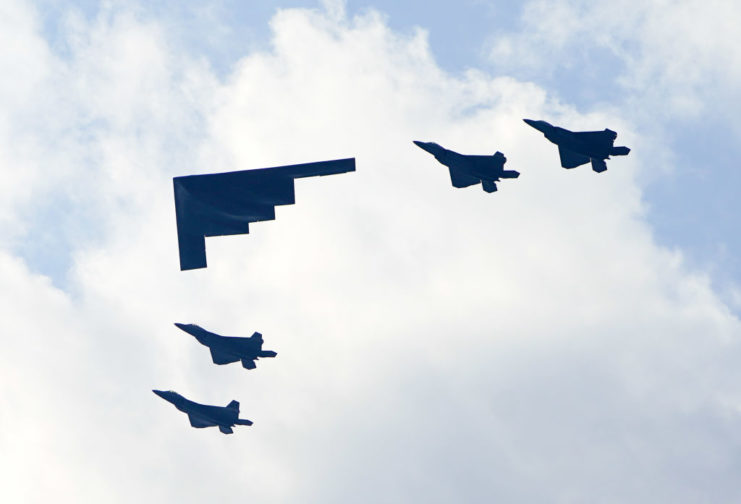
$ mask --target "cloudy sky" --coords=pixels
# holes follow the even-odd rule
[[[741,241],[737,229],[741,129],[734,115],[741,105],[741,5],[719,0],[589,2],[584,0],[504,2],[471,0],[445,6],[423,2],[264,1],[247,7],[240,2],[27,2],[4,0],[0,5],[0,190],[0,310],[4,336],[0,360],[0,499],[4,502],[386,502],[731,503],[741,501],[741,287]],[[265,167],[355,156],[358,172],[296,182],[296,205],[278,208],[276,221],[253,224],[250,235],[207,239],[208,269],[179,272],[171,177]],[[631,154],[608,162],[607,173],[560,169],[556,148],[520,119],[542,119],[574,129],[614,129]],[[504,153],[521,178],[501,182],[497,194],[451,187],[447,171],[411,140],[435,141],[460,153]],[[196,323],[221,334],[246,335],[259,330],[279,356],[248,372],[237,365],[214,367],[206,350],[172,323]],[[150,391],[171,388],[198,402],[224,405],[235,398],[254,426],[236,428],[233,436],[191,428],[183,415]]]

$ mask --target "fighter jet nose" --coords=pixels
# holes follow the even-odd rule
[[[412,141],[413,143],[419,147],[427,152],[436,156],[445,150],[439,145],[433,142]]]
[[[539,120],[523,119],[524,122],[530,126],[542,132],[542,133],[546,133],[551,127],[551,125],[545,121]]]
[[[164,398],[164,392],[159,390],[154,389],[151,391],[160,397]]]
[[[174,323],[175,326],[181,329],[185,329],[184,328],[186,324],[178,323]]]

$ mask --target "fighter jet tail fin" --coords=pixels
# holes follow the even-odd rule
[[[599,173],[603,172],[607,170],[607,168],[605,160],[593,158],[591,161],[593,171]]]
[[[277,356],[277,352],[268,350],[263,350],[257,355],[262,358],[265,357],[271,357],[269,358],[275,357]]]
[[[245,425],[249,426],[253,424],[253,422],[249,420],[245,419],[237,419],[236,422],[237,425]]]
[[[228,426],[219,425],[219,429],[222,433],[227,434],[232,434],[233,432],[232,428]]]
[[[241,359],[242,365],[244,368],[249,370],[251,369],[255,369],[256,367],[254,360],[244,358],[246,359]]]
[[[624,156],[629,154],[630,150],[628,147],[622,146],[616,146],[616,147],[611,148],[610,155],[620,156]]]
[[[234,400],[232,400],[226,407],[230,409],[235,409],[238,413],[240,408],[240,404],[238,401]]]

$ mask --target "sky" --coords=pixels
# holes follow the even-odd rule
[[[163,2],[154,7],[133,2],[7,2],[0,6],[0,68],[13,78],[0,80],[0,160],[4,170],[0,206],[0,309],[5,335],[0,367],[0,496],[3,502],[253,501],[258,502],[738,502],[741,437],[739,242],[735,224],[739,129],[732,114],[740,103],[741,52],[737,30],[741,8],[729,2],[674,1],[593,3],[584,1],[462,2],[457,6],[383,2]],[[253,224],[249,235],[207,239],[208,269],[179,272],[171,177],[275,166],[355,156],[357,172],[296,182],[296,205],[277,208],[275,221]],[[612,128],[631,155],[610,160],[605,174],[559,168],[556,147],[522,122],[526,116],[578,130]],[[432,141],[465,154],[504,153],[521,178],[503,181],[494,195],[477,188],[453,189],[445,169],[411,141]],[[248,372],[237,365],[214,367],[206,350],[172,323],[195,323],[220,334],[246,336],[258,330],[278,356]],[[191,429],[185,416],[150,392],[170,388],[197,402],[225,405],[234,398],[253,424],[225,437],[215,429]]]

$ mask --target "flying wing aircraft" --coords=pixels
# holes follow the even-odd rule
[[[253,370],[256,366],[255,361],[262,357],[275,357],[278,353],[268,350],[262,350],[263,340],[261,333],[255,331],[251,337],[234,337],[222,336],[208,331],[195,324],[188,324],[174,323],[177,327],[193,336],[202,344],[210,349],[213,362],[220,365],[241,361],[244,368]]]
[[[227,434],[233,434],[232,427],[236,425],[253,425],[252,421],[245,419],[238,419],[240,406],[238,401],[233,400],[225,407],[206,405],[201,404],[188,400],[181,395],[173,391],[168,391],[152,390],[155,394],[171,403],[179,410],[185,412],[188,416],[191,426],[195,428],[201,428],[217,426],[222,433]]]
[[[414,144],[431,154],[442,164],[448,167],[452,185],[457,188],[462,188],[481,183],[484,191],[489,193],[497,191],[496,182],[503,178],[517,178],[521,174],[515,170],[503,170],[506,158],[500,151],[491,156],[483,155],[463,155],[444,148],[433,142],[414,141]]]
[[[181,271],[207,267],[205,244],[205,237],[241,234],[249,233],[249,223],[275,219],[275,205],[295,204],[294,178],[321,176],[355,171],[355,158],[224,173],[175,177],[173,181],[180,262]]]
[[[545,121],[537,120],[523,119],[525,123],[542,132],[547,139],[558,146],[561,166],[568,169],[583,165],[591,162],[592,168],[595,172],[601,173],[607,170],[606,161],[611,155],[620,156],[627,155],[631,150],[627,147],[613,145],[618,133],[611,130],[576,132],[552,125]]]

